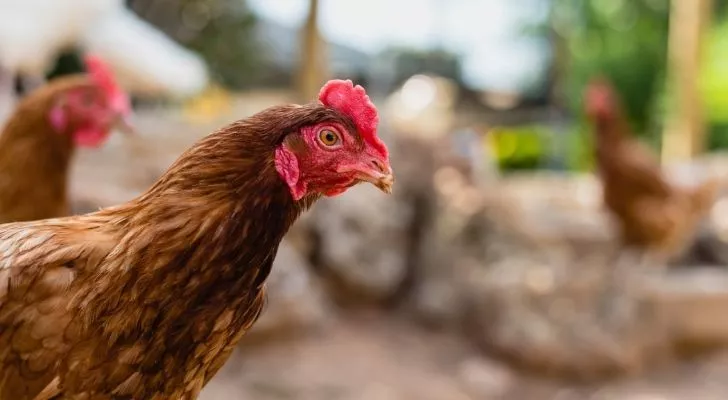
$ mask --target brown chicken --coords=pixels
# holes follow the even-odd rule
[[[42,219],[68,215],[67,185],[69,166],[76,146],[97,147],[103,144],[112,128],[117,125],[128,131],[127,117],[131,111],[128,97],[115,83],[109,69],[96,57],[90,56],[85,60],[89,74],[59,78],[40,88],[22,100],[8,120],[0,136],[0,223]]]
[[[48,399],[146,399],[193,399],[226,361],[234,347],[260,314],[265,298],[265,284],[280,241],[293,222],[322,195],[333,196],[364,180],[390,194],[393,182],[387,147],[377,136],[378,113],[362,88],[347,81],[331,81],[322,90],[317,103],[273,107],[207,135],[184,153],[146,193],[128,203],[81,216],[0,225],[0,400]]]
[[[603,185],[604,202],[619,224],[623,245],[642,249],[664,261],[680,254],[690,242],[700,222],[710,209],[716,197],[720,184],[719,179],[711,179],[692,189],[683,188],[671,185],[663,175],[658,159],[648,148],[632,137],[630,129],[622,111],[618,98],[610,84],[602,79],[592,81],[585,94],[586,112],[595,127],[596,137],[596,161]]]

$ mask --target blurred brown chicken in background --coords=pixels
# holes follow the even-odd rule
[[[70,165],[76,147],[98,147],[104,143],[112,129],[117,126],[128,132],[129,126],[126,118],[132,113],[128,97],[117,85],[108,67],[98,58],[91,56],[86,59],[87,75],[75,75],[56,79],[24,98],[7,121],[0,136],[0,223],[33,220],[64,216],[68,214],[67,184]]]
[[[595,147],[597,167],[603,184],[603,201],[619,223],[622,244],[643,249],[665,261],[681,254],[715,201],[721,181],[717,179],[709,179],[694,188],[682,188],[668,182],[661,169],[658,159],[648,148],[634,138],[613,87],[605,79],[594,79],[585,92],[586,113],[593,123],[596,135]]]

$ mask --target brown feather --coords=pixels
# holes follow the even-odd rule
[[[308,124],[330,121],[353,126],[350,120],[320,105],[275,107],[210,134],[184,153],[146,193],[126,204],[78,217],[0,225],[0,278],[9,280],[5,296],[0,297],[0,350],[10,346],[11,351],[0,352],[0,399],[30,400],[57,378],[60,398],[109,399],[119,396],[138,399],[193,399],[223,365],[238,342],[259,316],[265,301],[265,282],[281,239],[296,218],[319,197],[313,194],[295,202],[275,170],[272,151],[291,133]]]
[[[73,88],[91,87],[91,82],[84,76],[70,76],[57,79],[33,92],[22,100],[6,123],[0,136],[0,223],[20,221],[27,221],[68,215],[67,188],[68,172],[74,149],[70,135],[56,132],[51,126],[48,120],[50,109],[59,95]]]
[[[623,244],[648,250],[665,261],[681,253],[689,243],[700,221],[707,213],[715,200],[720,181],[710,181],[693,190],[671,185],[663,173],[659,161],[652,151],[633,137],[617,96],[610,84],[605,81],[595,81],[589,87],[586,98],[587,111],[594,125],[596,137],[595,150],[596,161],[603,187],[604,202],[619,224]]]

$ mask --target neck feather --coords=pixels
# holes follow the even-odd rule
[[[22,179],[12,179],[0,180],[0,193],[4,193],[0,200],[0,222],[42,219],[63,216],[66,212],[68,170],[75,151],[71,136],[64,132],[57,132],[50,124],[48,118],[52,105],[60,94],[72,88],[88,84],[85,79],[76,77],[57,80],[32,93],[21,101],[6,123],[0,135],[0,172],[8,176],[22,177]]]
[[[94,305],[86,308],[97,315],[110,314],[122,304],[130,311],[123,327],[116,325],[116,334],[121,331],[132,335],[146,324],[135,319],[144,317],[137,309],[147,304],[164,311],[155,324],[157,329],[177,325],[185,317],[193,327],[195,318],[205,318],[257,294],[269,272],[269,263],[275,255],[280,241],[298,216],[319,197],[307,196],[295,202],[275,169],[273,158],[274,147],[245,139],[249,135],[233,125],[204,138],[184,154],[150,190],[128,204],[101,211],[95,215],[106,218],[123,233],[119,244],[122,258],[109,268],[115,272],[100,283],[85,298]],[[203,316],[199,310],[208,310]]]

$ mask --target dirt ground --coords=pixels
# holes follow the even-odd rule
[[[241,348],[203,392],[201,400],[234,399],[286,400],[356,400],[360,399],[395,400],[466,400],[470,399],[529,400],[593,400],[723,400],[728,392],[728,354],[697,362],[668,367],[641,377],[600,384],[576,385],[543,380],[522,375],[494,360],[485,357],[453,336],[427,331],[394,316],[376,315],[343,316],[321,331],[283,341]]]

